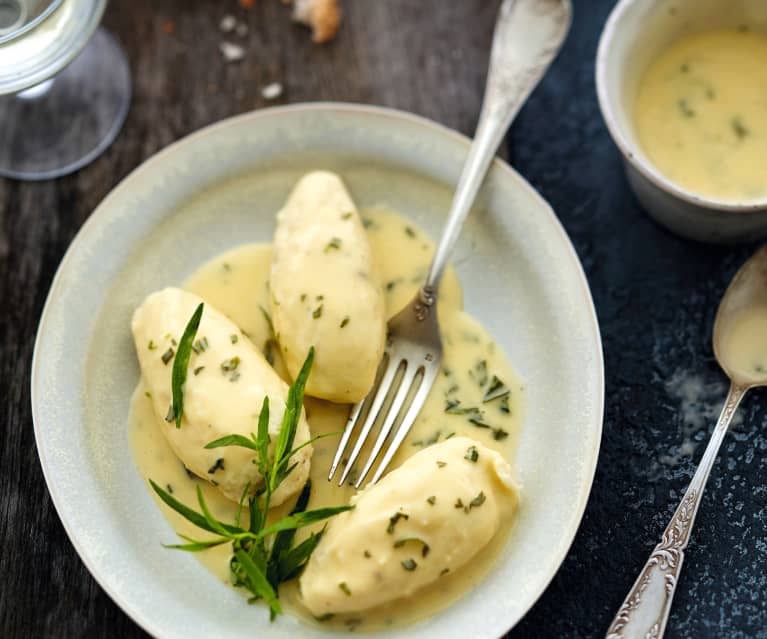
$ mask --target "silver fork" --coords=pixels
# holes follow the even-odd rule
[[[359,488],[375,463],[400,416],[404,413],[388,447],[372,478],[372,484],[379,480],[407,435],[426,399],[440,368],[442,348],[436,305],[441,279],[462,227],[497,149],[513,119],[558,52],[569,28],[571,13],[570,0],[503,0],[495,28],[485,93],[477,129],[452,202],[450,212],[425,282],[411,302],[389,321],[387,342],[376,384],[366,397],[352,408],[328,476],[331,481],[342,460],[358,421],[364,421],[340,479],[339,486],[346,481],[375,423],[382,417],[382,425],[370,455],[354,485]],[[388,399],[387,414],[380,414]]]

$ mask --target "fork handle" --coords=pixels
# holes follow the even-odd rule
[[[513,119],[546,70],[561,46],[570,25],[570,0],[503,0],[495,29],[483,105],[475,135],[454,195],[449,215],[422,291],[422,300],[431,303],[436,295],[443,274],[462,227],[497,149]]]
[[[713,464],[736,409],[748,389],[733,383],[730,388],[724,406],[700,463],[682,500],[662,536],[662,540],[654,549],[613,621],[607,632],[607,639],[660,639],[664,634],[674,594],[684,559],[684,550],[687,546],[704,489]]]

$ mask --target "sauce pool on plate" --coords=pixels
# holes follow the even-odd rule
[[[767,172],[764,167],[767,156],[767,35],[743,28],[707,31],[681,37],[652,62],[640,82],[634,116],[639,141],[648,158],[666,178],[692,193],[719,200],[742,202],[767,198]]]
[[[456,436],[467,436],[500,453],[506,460],[512,460],[524,409],[524,389],[505,356],[487,331],[462,308],[462,292],[455,273],[450,268],[444,278],[439,302],[444,351],[443,368],[416,423],[392,462],[392,470],[423,448]],[[183,286],[228,316],[263,353],[283,378],[288,377],[262,308],[269,309],[269,274],[273,248],[268,244],[246,244],[213,259],[193,273]],[[507,541],[514,517],[504,522],[500,532],[464,566],[408,597],[362,612],[314,618],[302,603],[297,579],[280,587],[280,601],[290,612],[309,623],[339,630],[373,630],[405,625],[443,609],[477,585],[492,566]],[[435,247],[426,234],[401,215],[382,209],[367,209],[362,214],[378,274],[383,284],[387,318],[408,302],[424,279]],[[214,516],[223,521],[232,521],[238,506],[209,484],[188,474],[168,444],[160,429],[169,427],[157,415],[141,381],[132,399],[129,427],[133,458],[142,477],[154,480],[183,503],[196,504],[195,488],[199,485]],[[354,472],[346,486],[339,487],[325,479],[339,438],[330,437],[315,441],[311,467],[312,491],[308,509],[347,504],[353,493]],[[349,406],[306,397],[305,405],[312,435],[343,431]],[[217,577],[228,584],[230,547],[226,544],[195,555]],[[176,532],[200,536],[195,527],[157,500]],[[300,529],[297,539],[302,540],[313,530],[321,528],[321,524],[314,529]],[[288,504],[277,508],[277,517],[287,514]],[[167,539],[158,539],[156,543],[174,543],[170,532]],[[367,458],[368,447],[364,448],[360,459]]]

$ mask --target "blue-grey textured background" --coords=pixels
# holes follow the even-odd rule
[[[594,64],[600,31],[614,3],[609,0],[580,0],[575,3],[575,21],[562,53],[515,123],[510,140],[510,161],[553,206],[574,244],[589,279],[603,337],[606,383],[605,418],[601,453],[591,497],[579,533],[567,558],[545,595],[509,637],[594,637],[603,634],[674,511],[695,469],[726,393],[727,382],[712,355],[711,332],[718,302],[734,273],[757,246],[712,247],[679,238],[652,222],[643,212],[624,178],[621,157],[601,119],[594,86]],[[667,632],[668,637],[726,637],[737,639],[767,636],[767,416],[764,391],[750,393],[740,409],[741,419],[726,438],[707,487],[687,554]]]

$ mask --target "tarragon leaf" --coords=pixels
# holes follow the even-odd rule
[[[264,477],[266,482],[269,483],[269,479],[267,475],[269,471],[269,454],[268,449],[270,441],[269,431],[270,409],[269,398],[265,395],[262,405],[258,420],[258,426],[256,442],[256,449],[258,453],[257,462],[259,470]]]
[[[190,319],[179,342],[173,364],[171,380],[172,384],[172,411],[175,418],[176,427],[180,429],[183,413],[183,399],[188,370],[188,366],[192,350],[192,346],[198,329],[205,304],[200,303]]]
[[[304,391],[311,369],[314,357],[314,348],[311,347],[303,365],[293,384],[289,390],[282,422],[274,451],[274,464],[277,474],[289,458],[289,453],[292,449],[298,424],[301,414]]]
[[[283,530],[276,535],[271,548],[267,576],[272,584],[278,583],[283,580],[280,579],[279,560],[282,554],[288,551],[292,545],[295,537],[296,529]],[[308,504],[311,492],[311,482],[309,479],[304,486],[290,514],[291,515],[304,512]]]
[[[209,527],[215,532],[222,535],[228,535],[223,523],[215,519],[210,512],[205,502],[201,488],[198,483],[196,487],[198,502],[205,520]]]
[[[150,479],[151,486],[161,499],[165,503],[171,508],[183,517],[201,529],[214,533],[220,532],[209,525],[205,517],[177,500]],[[218,522],[228,535],[243,533],[243,530],[237,527]]]
[[[325,532],[325,527],[320,532],[311,534],[308,538],[296,546],[280,554],[278,570],[279,578],[280,583],[290,580],[298,576]]]
[[[301,513],[292,514],[283,518],[261,530],[258,534],[259,537],[264,537],[282,531],[304,527],[331,517],[337,514],[353,509],[352,504],[347,506],[327,507]]]
[[[164,544],[164,548],[181,550],[189,552],[200,552],[219,545],[231,541],[230,537],[219,537],[209,540],[196,540],[181,534],[178,536],[190,543],[182,544]]]
[[[236,446],[247,448],[255,451],[259,450],[256,443],[251,439],[241,435],[231,434],[212,441],[205,445],[204,448],[208,449],[212,449],[221,447]]]
[[[257,596],[263,599],[269,606],[272,617],[277,614],[281,614],[281,607],[274,590],[261,569],[257,565],[248,553],[241,549],[235,550],[235,557],[247,576],[250,588],[249,589]]]

